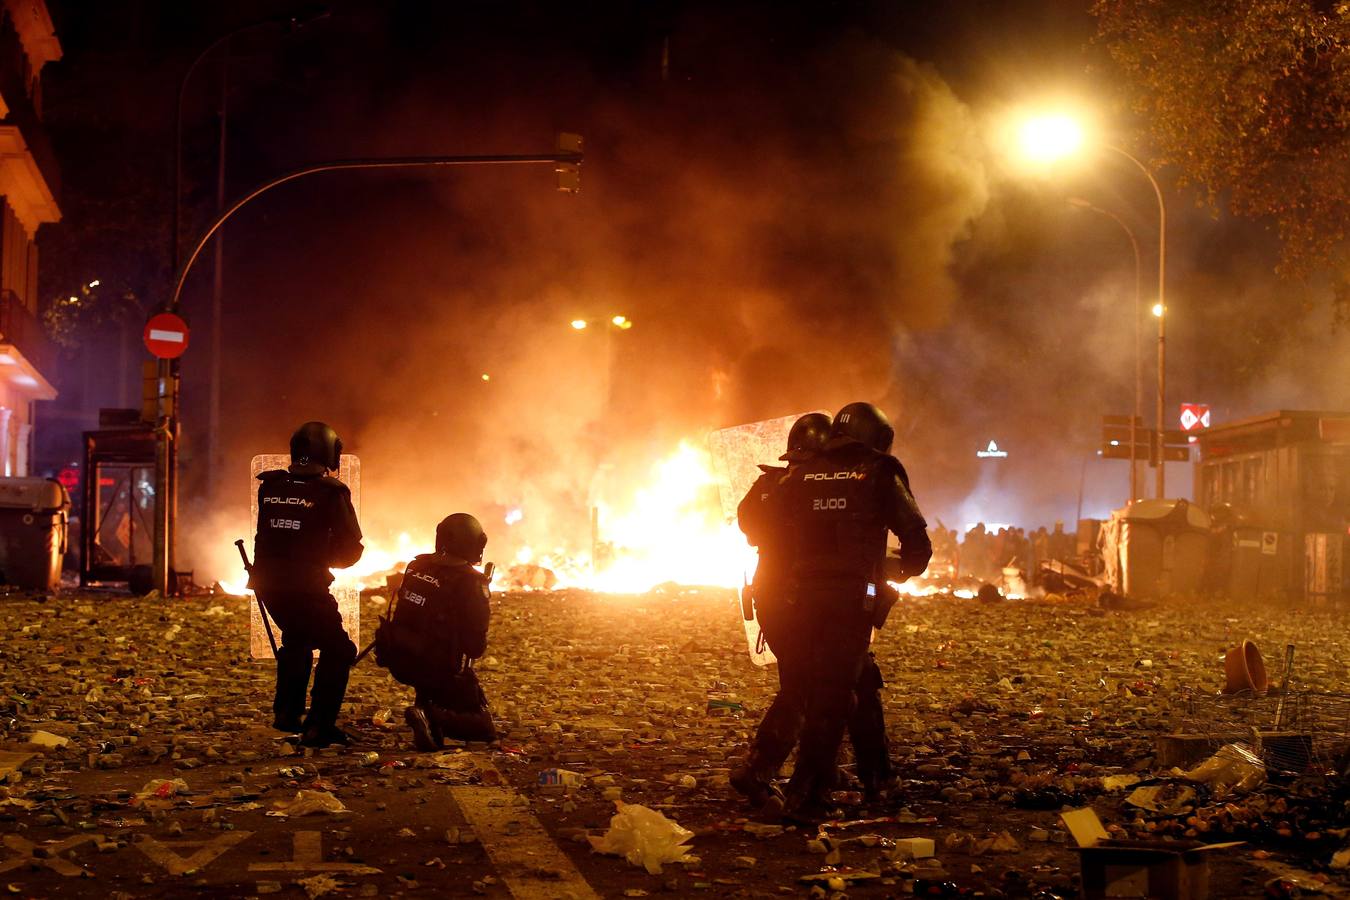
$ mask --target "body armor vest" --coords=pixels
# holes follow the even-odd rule
[[[392,625],[400,653],[416,658],[414,664],[417,668],[438,667],[442,664],[451,664],[456,671],[463,666],[462,659],[480,657],[486,650],[487,615],[490,589],[484,576],[466,562],[430,554],[415,557],[406,570],[393,616]]]
[[[857,448],[846,448],[842,451],[821,454],[801,463],[792,471],[779,493],[782,518],[790,540],[789,558],[793,576],[800,582],[848,580],[870,581],[874,578],[876,565],[885,554],[886,536],[880,479],[892,476],[883,455]]]
[[[283,567],[298,574],[320,571],[326,574],[332,558],[330,543],[332,527],[338,513],[334,505],[342,499],[337,494],[342,484],[330,478],[294,478],[284,472],[266,473],[260,487],[256,545],[256,565],[266,571]]]

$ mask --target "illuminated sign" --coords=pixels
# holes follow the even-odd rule
[[[1181,405],[1180,422],[1182,430],[1187,432],[1208,429],[1211,425],[1211,414],[1210,407],[1206,404],[1185,403]]]
[[[61,483],[68,493],[74,493],[78,487],[80,482],[80,472],[78,468],[72,467],[67,467],[60,470],[57,476],[57,480]]]
[[[977,457],[984,459],[993,458],[1008,458],[1008,452],[1000,449],[995,441],[991,440],[988,444],[986,449],[977,451]]]

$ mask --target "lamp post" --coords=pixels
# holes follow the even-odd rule
[[[1153,450],[1158,459],[1156,489],[1158,499],[1165,498],[1164,430],[1165,426],[1165,320],[1166,308],[1165,287],[1166,265],[1166,205],[1160,186],[1149,167],[1133,155],[1118,146],[1104,143],[1097,145],[1126,159],[1141,171],[1151,186],[1158,204],[1159,224],[1158,273],[1158,306],[1154,309],[1159,321],[1158,340],[1158,386],[1155,444]],[[1024,157],[1036,163],[1051,163],[1077,153],[1084,146],[1085,138],[1081,125],[1069,115],[1054,114],[1024,120],[1019,131],[1019,142]]]
[[[583,160],[580,136],[561,133],[556,151],[545,154],[496,154],[373,158],[337,160],[302,167],[268,181],[246,194],[218,215],[197,241],[177,272],[167,309],[177,314],[186,277],[209,241],[232,216],[247,204],[276,187],[304,177],[325,172],[382,169],[436,168],[456,166],[550,163],[554,165],[560,190],[574,191],[578,183],[580,165]],[[156,483],[153,577],[155,587],[167,595],[169,587],[169,573],[175,527],[171,487],[165,492],[160,485],[173,485],[176,481],[176,454],[170,451],[178,433],[177,384],[176,372],[167,378],[165,366],[161,361],[159,392],[160,419],[157,426]]]
[[[1153,190],[1158,204],[1159,223],[1158,272],[1158,300],[1154,311],[1158,321],[1157,355],[1158,373],[1157,377],[1156,444],[1154,451],[1158,458],[1156,489],[1158,499],[1165,499],[1165,469],[1166,463],[1164,450],[1166,377],[1165,352],[1166,316],[1167,310],[1165,294],[1166,260],[1166,209],[1164,197],[1157,181],[1151,170],[1135,156],[1115,145],[1104,145],[1104,147],[1131,162],[1144,174]]]
[[[1130,426],[1130,492],[1128,504],[1140,499],[1137,460],[1137,427],[1142,418],[1142,342],[1143,310],[1141,298],[1142,288],[1142,269],[1140,249],[1134,232],[1119,215],[1095,205],[1081,198],[1073,197],[1068,200],[1069,204],[1077,208],[1094,212],[1112,220],[1123,230],[1130,242],[1134,260],[1134,355],[1135,371],[1134,408]]]
[[[574,331],[584,332],[595,327],[602,328],[605,336],[604,347],[605,364],[603,369],[604,377],[601,391],[603,426],[606,432],[610,425],[610,418],[613,359],[613,335],[615,331],[627,331],[633,327],[633,321],[623,314],[615,314],[605,317],[572,319],[569,324]],[[589,509],[591,532],[591,569],[593,574],[598,572],[600,564],[600,522],[598,505],[592,504]]]
[[[272,28],[284,28],[293,33],[329,15],[325,7],[312,7],[246,24],[220,36],[200,51],[181,76],[178,87],[174,118],[174,168],[171,209],[170,245],[170,273],[176,273],[179,267],[182,206],[183,157],[183,119],[187,87],[200,64],[223,46],[226,51],[223,65],[219,117],[216,199],[217,213],[223,208],[225,200],[225,155],[227,138],[228,86],[228,48],[233,39],[247,33]],[[207,446],[208,450],[207,469],[208,491],[214,480],[216,447],[218,440],[220,393],[219,385],[221,300],[223,276],[223,244],[219,238],[216,245],[211,308],[210,372],[208,394]],[[179,364],[176,360],[160,366],[159,381],[172,383],[175,401]],[[176,485],[169,485],[167,490],[176,495]],[[170,453],[176,453],[176,447],[170,447]]]
[[[606,413],[610,405],[612,385],[613,353],[613,335],[615,331],[627,331],[633,327],[632,319],[620,314],[615,314],[608,317],[573,319],[570,323],[571,328],[578,332],[585,331],[596,326],[603,328],[605,337],[604,352],[605,359],[604,380],[601,392]]]
[[[154,531],[152,567],[155,587],[166,595],[170,592],[169,572],[175,567],[177,490],[177,460],[179,432],[180,359],[158,361],[156,372],[156,388],[159,409],[156,425],[156,453]],[[279,26],[297,30],[328,15],[327,8],[318,7],[299,12],[253,22],[227,32],[210,43],[195,56],[179,80],[173,120],[174,146],[174,163],[169,240],[170,272],[180,272],[180,230],[183,165],[183,114],[187,87],[198,66],[218,48],[228,45],[233,38],[257,30]],[[212,311],[212,378],[208,419],[208,447],[214,449],[218,412],[219,323],[221,274],[219,257],[223,249],[218,247]],[[222,88],[217,185],[217,212],[224,201],[225,96]],[[177,313],[181,278],[168,309]]]

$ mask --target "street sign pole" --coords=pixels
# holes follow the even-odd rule
[[[147,322],[143,334],[143,341],[148,351],[157,358],[155,393],[155,433],[156,439],[155,500],[153,526],[152,584],[164,597],[170,593],[171,572],[175,570],[176,527],[179,378],[179,359],[188,347],[190,331],[185,321],[174,312],[154,314]]]
[[[160,359],[157,364],[156,380],[157,416],[155,425],[156,447],[156,461],[154,491],[155,495],[153,533],[152,583],[155,589],[165,596],[169,593],[169,572],[172,566],[170,555],[173,541],[171,533],[172,521],[170,497],[172,493],[171,480],[174,461],[171,430],[173,420],[171,388],[173,362],[167,359]]]

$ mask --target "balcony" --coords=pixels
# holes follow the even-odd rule
[[[11,362],[3,368],[19,370],[10,372],[11,380],[33,393],[36,399],[51,399],[55,397],[55,391],[48,381],[56,362],[56,347],[47,336],[39,320],[12,290],[0,291],[0,356],[6,357]],[[6,360],[0,359],[0,365]]]
[[[31,237],[41,224],[60,220],[58,197],[60,191],[59,170],[49,139],[31,95],[33,80],[29,59],[11,16],[0,17],[0,119],[0,193],[4,194]]]

